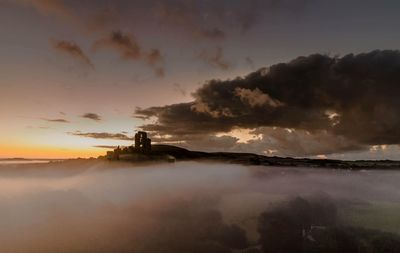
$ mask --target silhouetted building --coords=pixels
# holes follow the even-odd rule
[[[135,134],[135,150],[144,153],[149,153],[151,150],[151,139],[147,138],[147,133],[142,131],[140,131]]]
[[[143,131],[140,131],[135,134],[135,144],[134,146],[122,147],[122,149],[119,145],[117,148],[112,151],[108,151],[105,157],[109,160],[121,160],[128,161],[126,160],[137,161],[145,159],[148,159],[151,152],[151,139],[147,138],[147,133]]]
[[[119,146],[115,149],[113,150],[115,151],[108,151],[106,157],[108,158],[106,159],[113,160],[119,160],[119,155],[121,154],[121,150]]]

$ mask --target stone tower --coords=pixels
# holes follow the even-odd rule
[[[142,153],[150,153],[151,149],[151,139],[147,138],[147,133],[143,131],[140,131],[135,134],[135,150]]]

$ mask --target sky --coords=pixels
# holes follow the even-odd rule
[[[129,1],[81,0],[0,0],[0,157],[53,158],[97,157],[116,145],[131,145],[133,132],[141,128],[149,132],[154,143],[168,143],[196,150],[250,152],[267,155],[349,159],[400,159],[400,103],[397,98],[400,80],[400,52],[396,50],[400,44],[400,34],[396,31],[400,22],[398,1],[256,0]]]

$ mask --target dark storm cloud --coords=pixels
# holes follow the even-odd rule
[[[69,41],[65,41],[51,40],[50,42],[55,49],[63,53],[67,54],[77,60],[91,67],[91,68],[95,68],[93,64],[88,57],[83,51],[80,46],[73,42]]]
[[[311,132],[303,130],[294,130],[272,127],[261,127],[249,132],[256,138],[241,143],[240,139],[234,136],[220,134],[216,136],[212,134],[184,134],[169,136],[151,136],[152,142],[163,143],[168,143],[180,146],[191,150],[195,150],[213,152],[218,152],[222,151],[231,152],[258,153],[271,156],[297,157],[304,156],[315,156],[323,154],[329,154],[343,152],[368,151],[368,148],[354,141],[323,131],[317,131]]]
[[[48,122],[63,123],[69,123],[71,122],[65,119],[60,119],[62,118],[58,119],[51,119],[43,118],[41,119]]]
[[[103,139],[122,140],[130,140],[134,139],[130,137],[125,134],[121,133],[116,133],[98,132],[84,132],[77,131],[73,132],[68,132],[68,134],[76,136],[91,138],[98,139]]]
[[[95,113],[86,113],[80,117],[84,118],[89,119],[96,121],[101,121],[102,117],[101,119],[101,116]]]
[[[199,60],[200,59],[206,63],[217,68],[224,70],[228,70],[231,66],[231,64],[226,60],[224,55],[223,50],[220,46],[215,48],[202,50],[198,56]]]
[[[211,80],[193,94],[195,98],[193,102],[177,104],[161,107],[153,107],[137,110],[136,114],[143,117],[157,117],[158,123],[143,125],[144,130],[173,135],[204,135],[231,131],[234,127],[245,128],[275,127],[303,131],[307,134],[326,133],[332,136],[339,136],[350,143],[349,148],[366,145],[400,144],[400,101],[397,96],[400,91],[400,51],[389,50],[381,51],[377,50],[368,53],[346,55],[341,58],[318,54],[297,58],[287,63],[282,63],[261,69],[246,76],[224,81],[220,80]]]
[[[252,152],[256,153],[262,150],[268,155],[289,156],[294,157],[307,155],[310,156],[316,156],[322,154],[329,154],[341,152],[366,151],[368,148],[353,140],[348,139],[342,136],[338,136],[323,130],[319,131],[313,131],[289,129],[270,127],[261,127],[251,132],[260,137],[245,144],[236,144],[238,149],[244,152]]]

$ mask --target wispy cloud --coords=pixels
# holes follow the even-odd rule
[[[151,49],[150,52],[146,53],[145,56],[145,60],[146,60],[148,65],[152,67],[156,76],[159,77],[163,77],[165,76],[165,72],[164,67],[160,67],[159,65],[164,62],[164,58],[159,49]]]
[[[28,0],[37,10],[44,14],[49,14],[58,16],[63,18],[70,19],[75,19],[75,16],[70,8],[61,0]]]
[[[200,33],[202,37],[217,40],[224,40],[226,36],[225,33],[225,32],[218,28],[213,28],[211,29],[205,29],[200,31]]]
[[[151,49],[150,52],[145,55],[146,60],[148,63],[148,64],[153,66],[163,61],[163,57],[159,49]]]
[[[94,68],[93,64],[89,58],[83,51],[80,46],[73,42],[69,41],[50,40],[51,43],[54,49],[58,51],[68,55],[92,68]]]
[[[122,59],[132,60],[145,62],[149,66],[153,69],[156,76],[163,77],[165,73],[164,68],[159,65],[163,62],[163,57],[159,49],[151,49],[147,52],[141,48],[136,38],[133,34],[124,33],[120,31],[112,31],[109,35],[99,39],[95,41],[93,45],[93,49],[96,50],[103,48],[110,48],[116,50]]]
[[[84,114],[80,117],[96,121],[100,121],[102,120],[101,116],[95,113],[86,113]]]
[[[183,96],[186,96],[187,92],[179,83],[174,83],[173,86],[174,91],[178,92],[179,93]]]
[[[59,118],[55,119],[41,118],[43,120],[48,122],[63,123],[69,123],[71,122],[65,119]]]
[[[93,49],[106,48],[110,48],[115,49],[119,53],[122,58],[138,60],[141,56],[141,49],[136,39],[133,35],[129,34],[125,34],[119,31],[115,31],[108,35],[98,40],[93,44]]]
[[[231,65],[224,57],[223,49],[220,47],[215,47],[217,48],[210,49],[206,49],[200,52],[198,56],[201,60],[210,65],[218,68],[223,70],[227,70],[232,67],[231,66]]]
[[[96,145],[92,147],[107,149],[113,149],[117,148],[117,146],[107,145]]]
[[[41,129],[45,130],[46,129],[50,129],[50,127],[48,126],[35,126],[29,125],[25,127],[28,129]]]
[[[248,64],[252,71],[253,70],[255,69],[255,65],[253,59],[250,57],[246,57],[245,60],[246,64]]]
[[[222,13],[218,13],[213,7],[217,7],[212,4],[208,7],[204,8],[192,1],[171,1],[167,2],[158,2],[154,9],[154,16],[161,25],[171,27],[182,28],[184,32],[197,39],[216,40],[221,40],[225,39],[225,32],[220,28],[214,26],[217,24],[210,24],[204,16],[221,16]],[[221,21],[223,19],[219,18],[218,20]],[[220,21],[219,25],[223,25]]]
[[[99,132],[84,132],[77,131],[73,132],[68,132],[68,134],[77,136],[90,138],[99,139],[103,139],[122,140],[132,140],[133,138],[126,135],[126,134],[121,133],[117,133]]]

